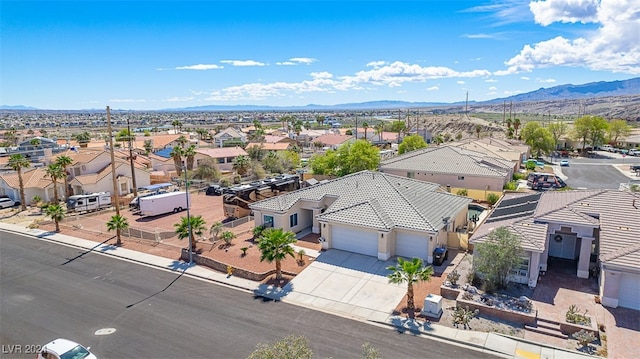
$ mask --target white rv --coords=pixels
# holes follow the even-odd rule
[[[77,212],[94,211],[103,209],[111,206],[111,196],[110,192],[100,192],[96,193],[81,195],[74,195],[69,197],[67,201],[67,210],[70,212]]]
[[[180,212],[183,210],[187,209],[187,194],[183,191],[178,191],[176,192],[172,192],[149,196],[139,198],[139,214],[143,216],[154,216],[174,212]]]

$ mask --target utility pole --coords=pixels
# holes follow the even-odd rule
[[[107,115],[107,121],[108,131],[109,143],[111,162],[111,167],[113,186],[115,202],[116,215],[120,216],[119,198],[119,194],[117,181],[114,150],[112,132],[110,109],[109,105],[106,107]]]
[[[511,100],[510,105],[510,110],[509,119],[512,119],[512,111],[513,103]]]
[[[468,90],[466,93],[465,110],[465,114],[468,119]]]
[[[135,173],[135,169],[133,156],[132,145],[132,138],[131,140],[132,135],[130,127],[130,123],[128,115],[127,118],[127,124],[129,148],[129,156],[131,171],[132,178],[132,182],[134,198],[138,196],[137,191],[137,186]]]
[[[507,100],[503,101],[503,126],[506,121],[506,101]]]

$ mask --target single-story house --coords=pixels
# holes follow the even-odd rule
[[[474,246],[484,241],[492,230],[505,227],[519,236],[526,254],[522,266],[512,273],[510,280],[535,287],[542,271],[553,270],[548,266],[555,258],[575,267],[577,277],[582,278],[597,276],[602,304],[611,307],[624,307],[640,310],[640,221],[640,194],[631,192],[608,190],[582,190],[578,191],[555,191],[542,193],[508,194],[497,204],[494,210],[472,235],[470,241]]]
[[[263,150],[276,152],[289,150],[294,147],[294,142],[280,142],[272,143],[266,142],[260,143],[256,142],[248,143],[245,149],[248,150],[254,147],[262,147]]]
[[[345,135],[330,134],[326,134],[318,137],[314,140],[314,144],[319,142],[324,147],[335,150],[339,147],[344,144],[355,142],[355,138],[353,136]]]
[[[233,170],[233,160],[240,155],[248,156],[248,153],[243,149],[239,147],[218,147],[216,148],[200,148],[195,150],[196,154],[194,164],[194,168],[199,167],[199,162],[207,158],[212,159],[217,162],[219,169],[224,172],[229,172]]]
[[[224,147],[233,146],[244,145],[247,140],[246,134],[241,131],[236,129],[232,127],[229,127],[217,133],[212,137],[214,145],[218,147]]]
[[[474,189],[478,190],[501,191],[506,183],[512,180],[515,166],[513,162],[500,158],[492,157],[482,153],[451,146],[435,146],[409,152],[381,162],[379,168],[381,172],[388,173],[440,184],[454,188]]]
[[[255,224],[279,228],[297,233],[310,230],[321,235],[323,249],[334,248],[376,257],[385,261],[393,256],[418,257],[432,264],[434,248],[447,245],[449,235],[467,224],[468,205],[471,199],[446,193],[439,185],[384,173],[368,171],[363,171],[249,204],[254,213]]]
[[[33,203],[33,198],[36,196],[40,197],[43,201],[48,202],[52,201],[54,197],[53,181],[46,175],[46,168],[40,168],[22,169],[22,175],[25,197],[25,204],[29,205]],[[0,173],[0,195],[6,195],[15,201],[21,201],[19,189],[19,179],[16,171],[4,171]],[[60,178],[57,182],[59,200],[65,199],[64,184],[64,180]]]
[[[522,162],[528,158],[529,158],[529,147],[526,145],[516,145],[503,140],[484,137],[479,139],[470,138],[460,141],[447,144],[449,145],[477,152],[483,153],[488,156],[493,157],[500,158],[514,162],[514,169],[518,170]]]

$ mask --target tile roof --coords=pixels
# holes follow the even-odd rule
[[[51,185],[52,183],[51,179],[46,175],[46,168],[42,167],[40,168],[24,169],[22,172],[22,176],[24,188],[45,188]],[[0,177],[9,187],[14,188],[19,188],[19,180],[18,175],[16,171],[8,171],[6,172],[0,172]],[[61,179],[57,182],[61,183],[65,180]]]
[[[340,145],[354,138],[353,137],[353,136],[348,135],[326,134],[321,136],[320,136],[315,139],[314,142],[320,142],[324,145],[332,146],[336,145]]]
[[[244,155],[247,156],[248,154],[245,150],[241,148],[236,146],[237,147],[228,147],[206,148],[200,148],[195,150],[195,152],[208,156],[212,158],[217,158],[236,157],[240,155]]]
[[[223,130],[217,133],[213,136],[214,140],[219,138],[224,137],[225,134],[231,137],[232,138],[240,138],[245,136],[246,135],[242,132],[232,127],[228,127]]]
[[[152,140],[153,148],[157,149],[158,148],[162,148],[176,141],[182,134],[158,134],[150,136],[135,136],[135,146],[138,148],[144,148],[144,142],[147,140]]]
[[[495,229],[503,227],[507,228],[512,233],[517,235],[521,241],[521,247],[525,250],[542,253],[546,247],[546,243],[548,227],[547,223],[537,223],[531,218],[526,218],[510,223],[505,223],[498,226],[494,225],[498,223],[492,223],[487,225],[487,230],[481,235],[474,235],[472,240],[470,242],[475,244],[485,242],[488,238],[489,234]]]
[[[281,136],[265,135],[264,138],[264,142],[267,143],[271,143],[273,144],[281,142],[281,141],[292,142],[293,140],[286,136]]]
[[[514,164],[510,161],[498,158],[489,157],[484,154],[456,147],[448,146],[436,146],[410,152],[388,160],[380,162],[380,170],[407,170],[422,171],[432,173],[442,173],[488,177],[504,177],[508,175]]]
[[[443,227],[443,218],[455,216],[472,201],[468,198],[454,195],[445,192],[436,184],[378,172],[363,171],[326,182],[251,204],[251,209],[282,212],[287,211],[297,202],[301,200],[319,201],[326,196],[336,198],[318,218],[333,221],[382,229],[403,228],[426,231],[437,231]]]
[[[291,145],[292,144],[287,142],[267,143],[257,143],[253,142],[248,144],[247,143],[246,149],[248,150],[249,148],[262,146],[264,150],[273,151],[279,151],[288,150]]]

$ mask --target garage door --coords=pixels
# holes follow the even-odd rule
[[[428,240],[426,236],[417,234],[400,232],[396,232],[396,255],[408,258],[419,258],[427,261],[428,255]]]
[[[377,232],[368,231],[359,229],[341,226],[332,226],[331,238],[332,240],[332,248],[378,257],[378,249]]]
[[[623,273],[621,277],[618,301],[619,306],[634,309],[640,310],[640,275],[631,274],[627,273]]]

